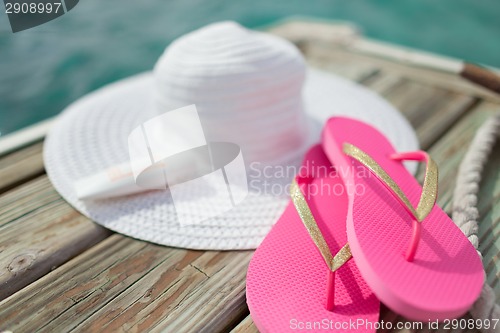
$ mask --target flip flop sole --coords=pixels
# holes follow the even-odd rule
[[[349,200],[347,218],[347,234],[353,257],[363,277],[380,300],[395,311],[410,319],[425,321],[458,317],[469,309],[480,294],[484,279],[482,263],[474,248],[462,232],[439,206],[435,205],[430,213],[421,223],[421,237],[414,260],[410,262],[405,260],[405,255],[412,233],[412,217],[386,186],[362,164],[342,152],[343,143],[350,143],[370,155],[388,174],[398,185],[415,208],[420,198],[422,188],[412,175],[408,173],[402,163],[389,158],[395,151],[389,141],[376,129],[364,123],[352,119],[339,117],[330,119],[324,129],[323,136],[323,148],[330,161],[336,165],[347,186]]]
[[[300,329],[316,331],[328,329],[343,331],[374,332],[379,314],[379,302],[362,278],[354,262],[350,260],[336,272],[335,297],[335,309],[331,312],[325,309],[328,268],[299,217],[294,206],[291,202],[281,217],[256,251],[250,263],[247,275],[247,301],[252,318],[261,332],[287,332]],[[327,243],[334,254],[347,242],[345,223],[347,211],[347,198],[344,185],[338,176],[326,176],[325,170],[333,170],[319,145],[312,148],[306,156],[304,166],[313,177],[304,195]],[[352,322],[356,325],[354,330]]]

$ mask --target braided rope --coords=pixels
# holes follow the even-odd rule
[[[497,139],[500,135],[500,114],[496,114],[488,119],[478,130],[473,140],[469,149],[460,165],[457,178],[457,183],[454,192],[453,212],[452,217],[454,222],[464,233],[477,250],[479,255],[482,256],[478,249],[479,244],[478,235],[478,221],[479,213],[477,207],[477,196],[481,179],[481,174],[488,160],[488,158]],[[496,297],[492,288],[485,281],[480,297],[469,311],[474,319],[496,319],[500,318],[500,306],[495,302]],[[484,332],[494,332],[493,328],[481,330]]]

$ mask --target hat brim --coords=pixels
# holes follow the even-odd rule
[[[104,227],[135,238],[163,245],[194,249],[216,250],[253,249],[257,247],[281,214],[288,203],[288,198],[282,193],[255,191],[250,190],[246,199],[227,213],[205,221],[199,225],[179,225],[169,191],[154,191],[112,199],[89,201],[78,200],[73,186],[77,180],[129,160],[127,138],[131,131],[145,121],[157,115],[153,100],[154,82],[152,72],[147,72],[106,86],[80,99],[64,110],[45,141],[44,158],[47,174],[57,191],[77,210]],[[398,151],[418,150],[418,141],[414,131],[405,118],[385,100],[373,92],[355,83],[321,71],[309,69],[303,92],[305,109],[310,123],[311,132],[308,145],[318,141],[322,124],[328,118],[335,115],[348,116],[362,120],[376,127],[392,141]],[[284,180],[289,181],[282,174],[270,175],[269,181],[283,185]],[[286,164],[300,166],[303,150]]]

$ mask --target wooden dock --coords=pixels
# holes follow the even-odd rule
[[[45,174],[42,157],[43,144],[41,135],[14,147],[0,157],[0,331],[25,332],[121,332],[256,332],[245,302],[245,273],[253,251],[195,251],[158,246],[110,232],[78,213],[57,194]],[[350,26],[302,21],[293,21],[273,27],[271,31],[295,42],[303,52],[310,64],[356,81],[381,94],[405,115],[416,129],[422,148],[428,150],[440,167],[439,204],[450,213],[457,168],[477,128],[490,116],[500,111],[500,97],[447,72],[429,68],[415,68],[404,63],[368,53],[354,46],[355,32]],[[489,283],[500,302],[500,145],[495,146],[493,156],[485,171],[479,198],[480,224],[480,248]],[[400,317],[383,307],[381,317],[385,321],[405,321]],[[380,43],[362,38],[356,40],[367,48]]]

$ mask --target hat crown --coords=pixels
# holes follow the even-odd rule
[[[188,34],[174,41],[165,51],[158,61],[154,69],[156,102],[160,113],[196,103],[207,141],[224,141],[238,144],[242,150],[243,156],[247,163],[260,162],[267,164],[294,154],[303,147],[307,136],[302,103],[302,88],[305,76],[305,63],[298,49],[288,41],[265,33],[249,30],[234,22],[222,22],[212,24]]]

